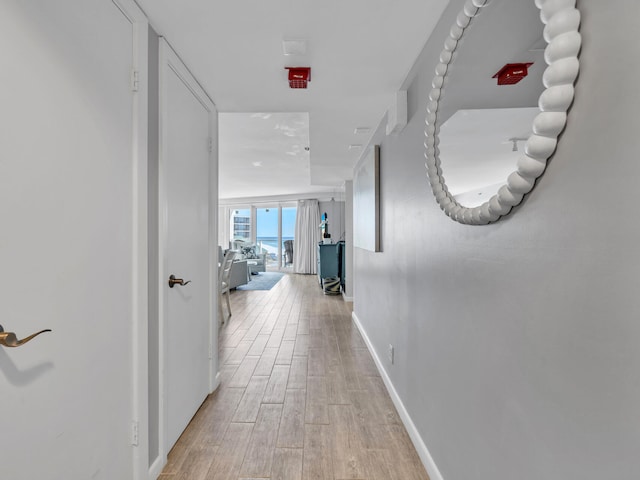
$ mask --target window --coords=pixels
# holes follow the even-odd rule
[[[251,209],[238,209],[232,210],[231,219],[231,238],[234,240],[243,240],[247,242],[251,241]]]
[[[262,251],[266,251],[267,255],[267,266],[278,267],[280,263],[278,244],[279,230],[279,209],[277,206],[274,208],[256,208],[256,243],[261,247]]]
[[[263,206],[242,205],[230,208],[230,219],[229,230],[232,241],[242,240],[246,244],[257,244],[267,255],[267,267],[272,270],[283,269],[291,269],[293,265],[293,257],[295,228],[297,208],[293,202],[285,205]]]

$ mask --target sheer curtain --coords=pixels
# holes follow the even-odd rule
[[[308,274],[317,274],[317,246],[320,241],[320,213],[318,200],[301,200],[298,205],[296,217],[293,272],[297,273]]]
[[[231,247],[229,245],[230,239],[230,229],[231,211],[231,207],[225,206],[219,206],[218,223],[218,245],[222,247],[223,251]]]

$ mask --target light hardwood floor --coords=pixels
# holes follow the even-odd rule
[[[351,304],[344,302],[340,296],[324,296],[315,276],[286,275],[271,291],[236,291],[231,294],[233,315],[220,332],[221,386],[204,403],[169,454],[168,464],[159,478],[163,480],[248,480],[261,479],[284,480],[337,480],[350,479],[383,480],[428,480],[427,475],[390,399],[373,361],[351,318]]]

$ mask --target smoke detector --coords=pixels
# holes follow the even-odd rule
[[[288,79],[290,88],[295,89],[307,89],[307,83],[311,81],[310,76],[311,67],[285,67],[285,69],[289,71],[288,75]]]
[[[512,64],[507,64],[495,74],[492,78],[497,78],[497,85],[511,85],[519,82],[528,75],[528,68],[534,63],[516,63]]]

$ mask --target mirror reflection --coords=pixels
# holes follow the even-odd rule
[[[443,177],[452,196],[464,207],[479,206],[490,199],[506,181],[509,174],[515,170],[517,159],[523,154],[526,141],[531,133],[533,120],[539,112],[538,99],[543,90],[542,76],[545,70],[543,28],[539,10],[533,0],[492,0],[472,21],[458,45],[446,76],[438,110],[439,137],[439,155]],[[510,75],[504,75],[500,85],[495,75],[508,64],[526,64],[513,67]],[[515,78],[527,74],[519,81]]]

